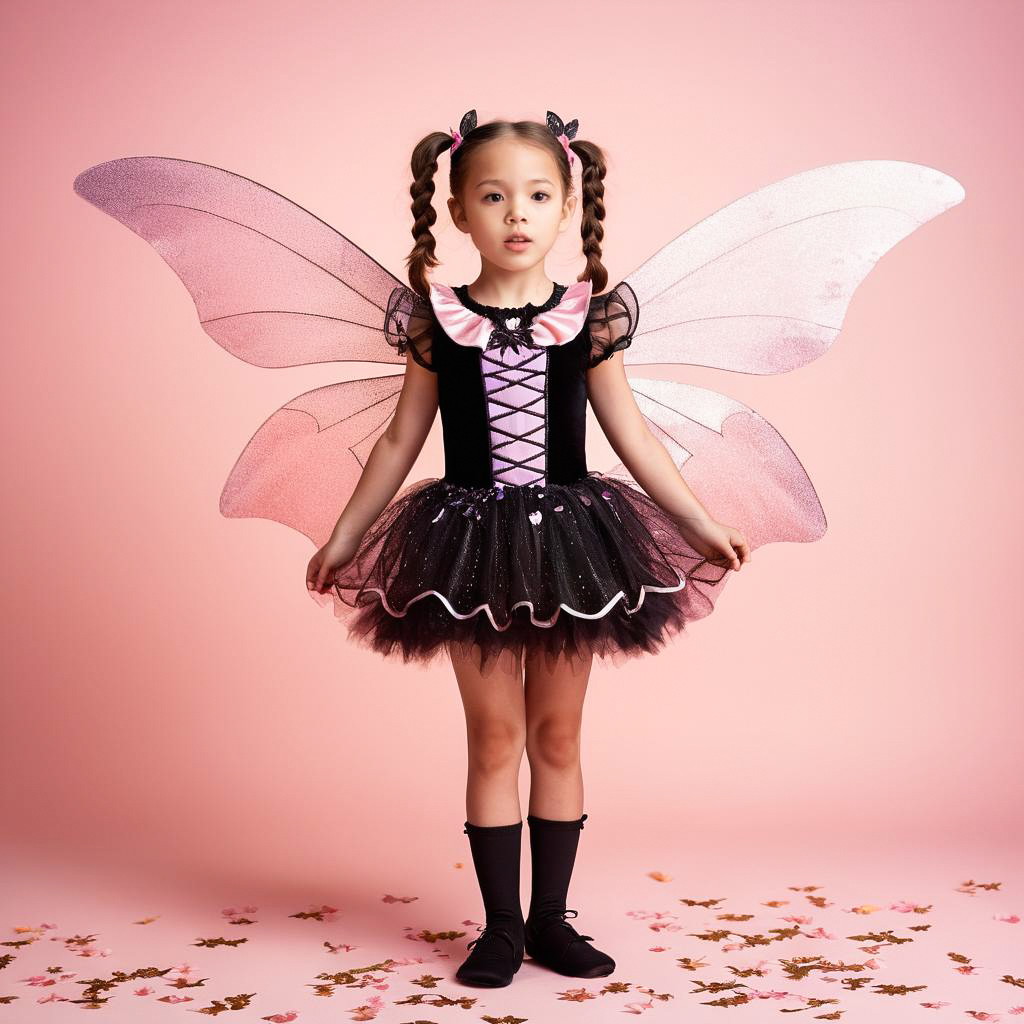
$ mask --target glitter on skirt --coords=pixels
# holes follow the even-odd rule
[[[594,655],[615,661],[659,650],[670,636],[712,611],[716,589],[729,568],[713,565],[686,544],[674,522],[646,493],[622,479],[593,471],[570,484],[508,484],[469,489],[436,479],[422,480],[406,488],[385,509],[363,537],[355,557],[337,572],[331,589],[337,617],[347,618],[351,639],[380,653],[426,664],[448,649],[465,653],[475,647],[483,671],[504,650],[520,657],[531,651],[573,659]]]

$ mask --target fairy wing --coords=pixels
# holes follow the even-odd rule
[[[255,181],[208,164],[172,158],[130,157],[99,164],[76,176],[75,192],[147,240],[176,273],[192,296],[203,331],[231,354],[258,367],[285,367],[339,360],[404,364],[406,351],[430,369],[430,305],[348,239],[302,207]],[[395,412],[405,373],[390,374],[328,385],[296,397],[270,416],[252,437],[227,478],[219,505],[224,516],[269,518],[298,530],[319,546],[326,541],[361,472],[370,449]]]
[[[719,210],[670,242],[610,291],[594,298],[589,319],[592,343],[591,366],[622,349],[624,364],[651,363],[698,365],[756,374],[780,373],[808,363],[825,352],[838,335],[853,292],[884,253],[922,224],[962,201],[966,192],[956,180],[933,168],[907,162],[875,160],[830,165],[797,174],[760,189]],[[661,379],[630,378],[633,394],[652,432],[661,439],[700,500],[719,519],[744,531],[752,547],[775,541],[813,541],[825,534],[826,520],[817,495],[800,462],[780,434],[752,409],[715,391]],[[633,479],[621,462],[608,472]]]

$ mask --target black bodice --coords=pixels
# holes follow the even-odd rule
[[[523,485],[568,484],[588,474],[585,453],[587,360],[590,353],[590,338],[585,324],[575,338],[560,345],[533,345],[528,326],[537,315],[557,305],[567,289],[557,283],[545,304],[498,308],[477,303],[469,296],[467,284],[452,288],[462,305],[492,321],[494,327],[486,350],[455,343],[435,319],[431,358],[438,375],[439,409],[442,421],[446,482],[468,488]]]

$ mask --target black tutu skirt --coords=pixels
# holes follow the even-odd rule
[[[483,671],[504,651],[519,659],[529,652],[543,653],[548,659],[602,657],[614,662],[659,650],[669,638],[714,609],[715,589],[729,568],[713,565],[687,545],[671,518],[645,492],[624,480],[594,471],[568,485],[509,485],[470,489],[437,479],[422,480],[406,488],[384,510],[364,536],[353,559],[336,572],[331,588],[337,617],[346,619],[351,638],[383,655],[426,664],[446,651],[472,652]]]

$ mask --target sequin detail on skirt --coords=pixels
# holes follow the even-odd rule
[[[520,658],[529,650],[573,659],[593,655],[615,661],[656,651],[688,622],[711,613],[719,584],[728,569],[711,564],[686,544],[673,521],[645,492],[621,479],[594,471],[570,484],[506,485],[469,489],[436,479],[417,482],[396,496],[365,535],[354,558],[337,573],[331,590],[337,617],[347,619],[351,637],[379,653],[426,664],[449,648],[475,652],[484,670],[504,650]]]

